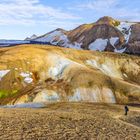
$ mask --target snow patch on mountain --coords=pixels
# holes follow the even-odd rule
[[[60,31],[55,31],[51,33],[50,33],[36,39],[35,40],[35,41],[44,42],[48,42],[54,45],[56,45],[61,41],[65,42],[64,43],[68,42],[67,36],[62,32]]]
[[[0,70],[0,80],[9,72],[11,71],[9,70]]]
[[[96,60],[86,60],[86,62],[87,64],[92,66],[98,69],[99,69],[99,68],[98,64]]]
[[[109,40],[111,45],[114,47],[115,47],[115,43],[119,40],[119,37],[111,37]]]
[[[127,74],[123,73],[123,76],[126,78],[128,78]]]
[[[101,64],[96,60],[86,60],[87,65],[93,66],[94,68],[98,69],[104,73],[105,74],[112,77],[118,77],[116,78],[120,77],[118,78],[122,79],[122,76],[120,72],[113,66],[111,62],[108,62]]]
[[[78,43],[78,42],[71,43],[68,38],[67,35],[66,35],[61,31],[56,31],[58,30],[54,31],[50,33],[36,39],[34,41],[46,43],[52,43],[50,44],[55,45],[62,46],[68,48],[81,49],[81,47],[82,43]]]
[[[73,96],[71,96],[69,97],[69,101],[80,101],[95,102],[103,102],[112,103],[116,103],[116,100],[114,95],[111,89],[107,88],[105,88],[105,87],[101,89],[96,86],[92,88],[79,88],[75,89]]]
[[[96,52],[96,50],[100,51],[104,51],[106,46],[107,46],[108,39],[105,39],[99,38],[97,39],[92,43],[89,45],[89,49],[91,50],[95,50]]]
[[[121,22],[119,23],[121,24],[116,27],[122,32],[126,31],[124,30],[128,31],[130,29],[131,25],[136,24],[132,22]]]
[[[53,57],[53,60],[50,61],[54,62],[53,66],[50,67],[48,72],[50,77],[55,78],[53,79],[57,78],[60,78],[65,69],[65,67],[66,69],[68,65],[72,63],[72,62],[67,59],[64,58],[63,60],[62,58],[58,56],[59,57]]]
[[[50,77],[57,80],[57,79],[61,79],[62,77],[63,74],[64,76],[64,71],[69,68],[69,66],[73,65],[75,67],[80,67],[85,68],[85,66],[81,64],[70,59],[66,58],[63,57],[58,55],[55,55],[51,56],[53,55],[49,55],[47,56],[49,60],[50,57],[51,62],[51,66],[49,68],[47,72],[49,77]],[[43,76],[44,76],[43,72],[42,75]]]
[[[125,48],[121,49],[117,49],[115,48],[114,52],[118,53],[122,53],[127,49]]]
[[[22,72],[20,75],[23,77],[29,77],[31,75],[28,73]]]
[[[29,77],[26,77],[24,80],[24,82],[28,83],[32,83],[33,81],[33,79]]]
[[[118,53],[122,53],[127,49],[125,48],[121,49],[117,49],[115,46],[116,42],[120,39],[117,37],[111,37],[109,40],[111,45],[114,47],[114,52]]]
[[[79,49],[79,50],[83,48],[81,48],[82,44],[83,43],[78,43],[76,42],[73,44],[68,43],[66,46],[68,47],[66,48],[70,48]]]
[[[31,77],[32,73],[29,73],[23,72],[19,74],[24,78],[24,82],[29,84],[30,83],[34,82],[33,81],[33,79]]]
[[[127,44],[129,40],[131,33],[131,25],[132,25],[136,24],[132,22],[120,22],[120,25],[116,27],[124,34],[124,35],[126,42],[125,43]]]

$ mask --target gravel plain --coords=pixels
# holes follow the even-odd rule
[[[50,104],[43,108],[36,109],[30,108],[26,109],[22,108],[23,109],[13,108],[0,108],[0,140],[140,140],[140,108],[136,107],[129,107],[129,112],[128,116],[124,116],[124,106],[120,105],[106,104],[84,103],[53,103],[55,104]]]

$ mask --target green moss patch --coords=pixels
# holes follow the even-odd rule
[[[17,94],[18,90],[14,90],[10,92],[11,91],[1,90],[0,91],[0,99],[10,97],[16,94]]]

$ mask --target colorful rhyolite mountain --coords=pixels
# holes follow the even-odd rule
[[[30,44],[13,47],[5,48],[0,48],[0,104],[3,105],[12,104],[21,106],[25,103],[29,103],[25,106],[36,106],[41,105],[38,103],[47,102],[58,102],[62,101],[66,102],[77,101],[92,102],[115,103],[140,103],[140,58],[137,56],[133,56],[125,54],[120,54],[109,52],[101,52],[85,50],[80,50],[41,45],[28,45]],[[120,32],[116,29],[114,33],[119,33],[123,41],[123,37]],[[64,39],[67,36],[62,35],[58,40]],[[114,40],[110,38],[110,42],[115,45]],[[89,47],[94,48],[93,43]],[[108,39],[101,39],[103,42]],[[98,43],[99,39],[94,42]],[[112,27],[113,31],[116,28]],[[101,25],[104,27],[107,25]],[[56,31],[56,35],[59,31]],[[72,35],[76,37],[76,34]],[[79,31],[83,32],[82,30]]]
[[[100,18],[97,22],[90,24],[84,24],[71,31],[66,31],[62,29],[59,28],[53,31],[41,36],[36,37],[34,34],[31,38],[26,39],[34,42],[47,43],[54,45],[57,45],[62,47],[71,48],[82,49],[87,50],[108,51],[120,53],[124,53],[135,54],[139,55],[140,53],[140,23],[136,22],[119,21],[114,19],[110,17],[102,17],[104,18]]]

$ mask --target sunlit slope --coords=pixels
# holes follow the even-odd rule
[[[89,50],[104,51],[122,53],[132,54],[136,55],[140,55],[140,24],[139,22],[121,21],[116,20],[111,17],[105,16],[106,17],[101,17],[100,19],[93,23],[87,24],[83,24],[74,29],[69,31],[59,28],[43,35],[39,36],[34,35],[29,38],[26,39],[26,41],[30,41],[30,43],[35,43],[48,44],[60,46],[66,48],[71,48]]]
[[[119,103],[136,103],[140,102],[140,58],[138,57],[121,54],[105,53],[96,52],[92,51],[86,51],[70,49],[49,46],[33,45],[23,45],[15,47],[9,48],[4,48],[0,49],[0,100],[1,104],[13,104],[29,102],[58,101],[81,101],[96,102]]]

